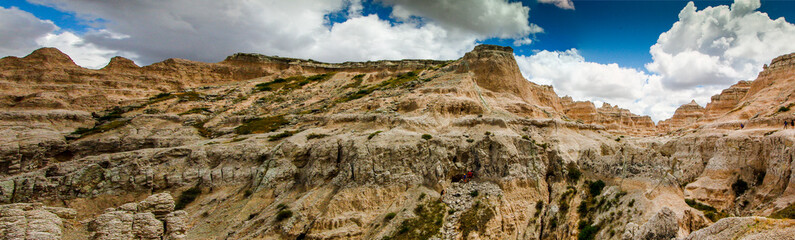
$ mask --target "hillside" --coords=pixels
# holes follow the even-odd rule
[[[715,96],[705,109],[694,102],[679,108],[673,118],[656,125],[650,119],[609,104],[597,108],[591,103],[558,96],[552,87],[533,83],[522,78],[510,47],[480,45],[456,61],[408,60],[332,63],[240,53],[215,64],[172,59],[142,67],[127,59],[116,56],[103,70],[82,69],[58,49],[42,48],[23,58],[7,57],[0,60],[0,120],[3,141],[0,145],[0,221],[0,235],[5,237],[83,239],[153,238],[178,239],[540,239],[634,239],[784,236],[795,234],[795,221],[764,217],[791,218],[795,199],[794,130],[782,128],[777,122],[792,118],[790,97],[795,69],[792,54],[776,58],[755,81],[739,83]],[[474,176],[462,181],[469,171]]]

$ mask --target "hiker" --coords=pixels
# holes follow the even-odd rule
[[[465,176],[464,174],[463,179],[464,183],[468,182],[466,174]]]
[[[744,124],[741,123],[740,126],[742,130],[744,128]]]
[[[470,178],[470,180],[473,176],[473,172],[471,171],[470,170],[467,174],[467,178]]]

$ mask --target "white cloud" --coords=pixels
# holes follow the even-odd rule
[[[474,33],[480,36],[506,38],[521,38],[531,34],[543,31],[539,26],[529,23],[529,13],[530,9],[519,2],[510,3],[505,0],[438,0],[434,1],[420,0],[380,0],[393,6],[392,16],[404,20],[409,20],[413,17],[428,18],[432,19],[441,26],[447,29]]]
[[[573,10],[575,9],[572,0],[538,0],[539,3],[546,3],[553,4],[558,7],[564,9],[568,9]]]
[[[363,16],[361,0],[311,0],[277,1],[188,0],[154,1],[32,0],[31,1],[74,13],[82,19],[102,23],[103,33],[92,32],[83,36],[85,42],[104,48],[136,53],[140,64],[148,64],[168,58],[175,57],[211,62],[218,61],[235,52],[255,52],[264,54],[306,58],[331,62],[405,58],[431,58],[444,59],[457,58],[474,46],[477,41],[493,37],[524,38],[529,34],[542,31],[539,27],[528,22],[528,8],[518,3],[509,3],[504,0],[467,1],[477,7],[466,7],[461,2],[439,1],[422,8],[416,8],[418,2],[405,0],[386,1],[394,8],[393,15],[415,19],[393,23],[374,15]],[[344,16],[343,22],[331,23],[329,16]],[[109,37],[107,33],[120,34],[129,37],[121,38]],[[449,11],[468,15],[450,14]]]
[[[656,44],[651,47],[650,52],[653,57],[653,62],[646,65],[647,69],[662,76],[662,85],[667,88],[683,90],[701,86],[710,86],[722,89],[741,80],[753,80],[764,64],[768,63],[774,57],[795,51],[795,45],[791,43],[795,38],[795,25],[786,22],[784,18],[773,20],[765,13],[756,11],[761,5],[759,0],[736,0],[731,7],[725,6],[709,7],[699,11],[692,1],[679,13],[679,19],[670,30],[661,34]]]
[[[39,47],[35,40],[48,34],[58,29],[56,25],[49,21],[41,20],[29,13],[14,7],[8,8],[0,7],[0,36],[0,56],[19,56],[27,54]]]
[[[100,68],[107,64],[108,59],[121,53],[118,51],[108,50],[100,48],[90,43],[86,43],[81,37],[71,32],[65,31],[60,31],[58,26],[48,20],[42,20],[29,13],[13,7],[7,9],[0,6],[0,32],[4,33],[0,35],[0,56],[24,56],[41,47],[56,47],[71,57],[76,64],[90,68]],[[134,57],[133,54],[128,53],[125,55]]]
[[[559,52],[542,51],[529,56],[516,56],[517,62],[523,75],[531,81],[541,84],[552,85],[560,96],[567,95],[576,100],[586,100],[596,102],[605,102],[629,109],[632,113],[651,116],[653,120],[657,121],[669,118],[677,108],[693,99],[703,105],[708,101],[710,96],[721,89],[714,87],[707,87],[679,90],[672,90],[664,88],[661,81],[662,77],[658,75],[650,75],[636,69],[620,67],[616,64],[602,64],[586,61],[576,49]]]

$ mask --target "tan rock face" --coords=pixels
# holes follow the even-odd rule
[[[789,239],[795,236],[795,220],[778,220],[756,217],[733,217],[729,218],[725,218],[708,227],[695,232],[688,236],[685,240],[704,239]]]
[[[73,219],[76,213],[73,209],[53,207],[46,207],[40,204],[18,203],[12,204],[0,205],[0,238],[7,239],[59,239],[63,238],[62,229],[64,226],[63,219]]]
[[[588,124],[595,124],[603,126],[610,131],[618,133],[626,133],[644,135],[654,132],[655,125],[649,116],[640,116],[632,113],[628,110],[624,109],[605,103],[600,108],[596,108],[592,102],[586,101],[574,101],[568,96],[562,98],[561,102],[566,116]]]
[[[187,214],[183,211],[173,211],[174,207],[174,201],[170,194],[166,193],[160,193],[148,197],[144,200],[136,204],[125,204],[116,209],[112,208],[107,210],[102,214],[93,219],[89,225],[89,231],[93,232],[92,239],[185,239],[185,233],[188,229],[186,222],[188,221]]]
[[[697,122],[703,118],[705,114],[705,109],[696,103],[694,99],[690,103],[680,106],[675,112],[671,119],[668,119],[660,122],[658,128],[663,131],[675,130],[680,128],[687,127]]]
[[[592,103],[557,97],[551,87],[535,85],[521,78],[510,48],[483,45],[456,61],[411,60],[332,64],[251,54],[236,54],[219,63],[202,63],[173,59],[140,68],[124,58],[116,58],[103,70],[81,69],[49,48],[26,59],[4,58],[0,67],[0,82],[31,92],[21,97],[4,97],[0,120],[0,201],[7,203],[42,201],[51,206],[68,206],[81,212],[41,208],[66,220],[60,234],[65,239],[298,239],[377,239],[390,238],[489,239],[569,239],[578,237],[580,220],[594,231],[594,239],[684,237],[712,223],[709,216],[766,216],[795,202],[793,131],[767,128],[765,123],[783,120],[787,113],[764,112],[741,130],[729,127],[742,109],[712,119],[707,115],[725,112],[734,101],[756,108],[764,98],[760,89],[754,98],[742,94],[742,83],[723,93],[706,110],[692,104],[678,111],[677,124],[700,127],[658,135],[651,119],[608,104],[596,108]],[[13,236],[28,233],[18,225],[30,222],[17,211],[0,227]],[[786,93],[774,78],[789,76],[779,60],[762,78]],[[714,213],[703,212],[687,205],[685,198],[716,208]],[[81,86],[101,78],[102,89]],[[175,211],[175,198],[186,202],[184,210]],[[54,233],[48,224],[34,225],[45,233]],[[37,212],[32,219],[51,218],[47,213]],[[462,180],[467,172],[473,172],[473,178]],[[130,91],[129,96],[108,93]],[[742,180],[747,188],[735,187]]]

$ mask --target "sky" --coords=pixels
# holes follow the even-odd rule
[[[629,109],[634,113],[651,116],[655,121],[670,118],[678,106],[694,100],[704,107],[712,96],[740,80],[753,80],[765,64],[778,55],[795,52],[795,26],[791,22],[795,17],[795,1],[783,0],[525,0],[273,0],[251,1],[223,0],[137,0],[115,1],[75,0],[1,0],[0,5],[0,56],[23,56],[40,47],[56,47],[70,56],[79,65],[90,68],[101,68],[114,56],[124,56],[143,66],[170,58],[180,58],[215,63],[236,52],[248,52],[333,62],[391,59],[457,59],[480,43],[512,46],[522,74],[531,82],[553,86],[559,95],[596,102],[598,108],[603,102]]]

